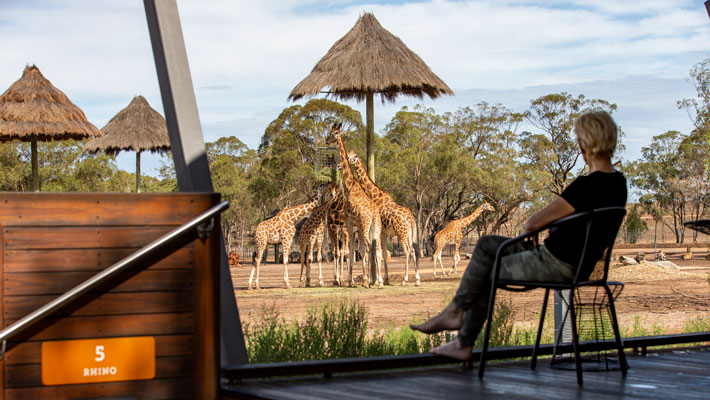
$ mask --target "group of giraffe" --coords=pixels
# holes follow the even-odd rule
[[[310,271],[314,250],[318,264],[318,285],[323,287],[322,264],[322,248],[326,226],[323,221],[327,213],[327,228],[333,252],[334,284],[354,286],[353,267],[355,242],[359,243],[362,267],[363,286],[369,288],[371,281],[380,288],[389,283],[387,257],[383,257],[382,245],[387,243],[389,237],[396,236],[405,254],[405,272],[402,285],[409,284],[409,261],[411,257],[415,271],[415,286],[421,286],[418,261],[415,248],[416,238],[416,221],[411,211],[395,202],[391,195],[374,183],[370,178],[363,162],[354,151],[346,151],[341,135],[340,125],[332,127],[326,140],[327,144],[336,144],[339,156],[338,168],[342,173],[346,195],[340,186],[333,183],[319,187],[315,196],[305,203],[279,211],[275,216],[258,224],[255,235],[256,250],[247,289],[252,289],[253,278],[256,272],[255,288],[259,289],[259,269],[264,251],[269,244],[281,243],[283,251],[284,279],[286,287],[290,288],[287,265],[290,250],[296,230],[295,223],[310,213],[298,234],[301,257],[300,286],[311,286]],[[435,236],[434,273],[436,278],[436,259],[441,264],[442,274],[446,274],[441,263],[441,252],[447,244],[455,244],[454,263],[449,273],[455,273],[459,259],[458,252],[463,235],[462,230],[483,212],[494,208],[485,203],[468,216],[451,222]],[[370,278],[368,264],[374,264],[375,277]],[[345,258],[348,258],[348,278],[344,279]]]

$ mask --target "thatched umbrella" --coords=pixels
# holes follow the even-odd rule
[[[370,176],[374,181],[374,156],[373,151],[374,129],[373,100],[375,92],[380,94],[383,102],[387,100],[393,102],[399,94],[422,98],[424,94],[434,99],[444,94],[453,95],[453,91],[438,77],[432,72],[419,56],[412,51],[398,38],[382,27],[372,13],[364,13],[351,30],[334,44],[323,58],[315,65],[310,74],[293,89],[288,98],[295,101],[305,96],[314,96],[323,91],[336,98],[347,100],[355,98],[358,102],[366,99],[367,150],[367,165]]]
[[[87,120],[82,110],[70,101],[68,97],[43,76],[35,65],[26,67],[21,78],[11,85],[0,97],[0,141],[10,141],[16,139],[31,143],[32,175],[32,187],[33,191],[39,191],[39,181],[37,151],[37,141],[43,141],[73,139],[81,140],[88,137],[101,136],[101,132]]]
[[[148,150],[152,152],[166,153],[170,148],[170,142],[165,118],[150,106],[146,99],[139,95],[133,98],[129,105],[117,113],[101,130],[104,136],[90,140],[85,145],[85,150],[95,153],[103,151],[110,155],[114,155],[123,150],[131,150],[136,152],[136,192],[140,192],[140,158],[141,152]]]

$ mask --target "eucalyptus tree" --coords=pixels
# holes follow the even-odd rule
[[[417,223],[418,240],[420,249],[424,249],[424,238],[429,243],[438,229],[455,216],[459,216],[469,207],[480,202],[481,198],[472,196],[467,174],[471,167],[472,158],[465,148],[458,145],[455,137],[447,127],[443,118],[432,109],[417,105],[410,111],[406,106],[397,112],[386,128],[382,144],[380,162],[382,167],[378,169],[379,184],[389,191],[397,201],[413,210]]]
[[[685,109],[695,126],[695,129],[707,137],[710,133],[710,57],[694,65],[689,72],[690,80],[696,89],[697,97],[690,99],[683,99],[677,103],[680,109]]]
[[[573,96],[565,92],[554,94],[549,94],[532,100],[530,108],[525,114],[525,119],[537,130],[533,132],[522,132],[521,147],[525,158],[543,172],[543,176],[546,181],[545,187],[552,195],[559,195],[564,189],[581,155],[573,131],[574,120],[584,112],[592,110],[603,110],[611,113],[617,109],[616,105],[601,99],[588,99],[583,95]],[[620,133],[618,150],[622,150],[621,139],[624,133]]]
[[[496,231],[504,224],[508,222],[519,207],[530,200],[540,191],[541,187],[538,169],[526,162],[521,154],[517,129],[525,116],[499,104],[492,105],[482,102],[473,107],[464,107],[447,116],[447,121],[450,131],[455,135],[457,142],[472,157],[471,168],[465,175],[470,178],[467,182],[474,194],[482,196],[496,208],[496,212],[482,216],[479,223],[472,225],[470,229],[481,228],[479,234],[483,231]]]
[[[684,221],[688,215],[698,216],[703,214],[708,201],[708,188],[704,165],[707,161],[707,148],[702,135],[696,132],[691,135],[684,135],[677,131],[669,131],[653,138],[651,144],[647,147],[642,148],[642,157],[630,167],[632,184],[642,191],[642,198],[646,204],[655,202],[666,214],[672,216],[672,222],[668,222],[663,218],[663,224],[672,230],[678,243],[683,242],[685,232]]]
[[[258,149],[259,162],[249,185],[253,201],[260,206],[264,217],[277,210],[301,200],[307,195],[311,194],[318,180],[318,175],[315,170],[316,152],[318,147],[322,146],[331,126],[335,123],[342,123],[342,129],[350,131],[363,131],[362,117],[359,112],[345,105],[325,99],[314,99],[303,105],[294,105],[283,110],[278,117],[267,126]]]
[[[247,188],[252,174],[258,162],[257,151],[248,148],[243,142],[234,136],[220,138],[214,142],[206,143],[207,155],[210,166],[211,175],[215,191],[221,193],[222,199],[230,202],[230,208],[222,214],[222,228],[228,250],[232,247],[235,240],[239,240],[240,253],[243,253],[242,249],[248,234],[253,231],[260,214],[251,199],[251,194]]]

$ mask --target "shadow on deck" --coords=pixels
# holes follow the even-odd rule
[[[618,370],[604,371],[586,371],[584,375],[585,383],[583,387],[577,386],[574,370],[551,369],[547,360],[541,360],[536,370],[530,370],[528,361],[510,361],[492,362],[487,365],[485,378],[481,380],[477,375],[477,368],[466,368],[459,366],[434,366],[412,369],[338,374],[330,378],[315,377],[244,381],[240,384],[223,386],[222,393],[223,398],[306,399],[360,399],[364,400],[383,399],[448,399],[469,398],[492,399],[508,398],[523,399],[590,399],[594,398],[625,399],[707,399],[710,391],[710,346],[688,349],[628,355],[631,368],[625,379]]]

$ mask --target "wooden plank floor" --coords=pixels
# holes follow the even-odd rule
[[[646,356],[629,355],[630,369],[625,380],[619,370],[607,371],[584,371],[584,387],[577,387],[574,370],[551,369],[547,360],[541,360],[536,370],[530,370],[528,362],[492,362],[487,365],[485,378],[479,381],[476,368],[470,369],[455,367],[422,368],[396,371],[381,371],[353,374],[339,374],[331,378],[296,378],[246,382],[239,385],[228,386],[223,389],[223,398],[306,399],[368,400],[381,399],[502,399],[630,399],[710,399],[710,349],[694,349],[681,351],[650,353]]]

